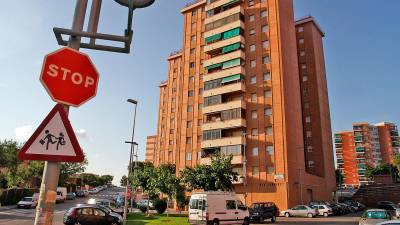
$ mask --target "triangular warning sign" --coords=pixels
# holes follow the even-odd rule
[[[48,115],[18,153],[18,159],[23,160],[51,161],[56,162],[81,162],[84,160],[84,156],[71,125],[68,119],[63,106],[59,104],[57,104]]]

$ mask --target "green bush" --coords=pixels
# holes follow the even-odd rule
[[[147,212],[148,209],[147,206],[143,205],[139,205],[139,210],[143,213]]]
[[[157,200],[154,205],[155,208],[158,213],[158,214],[162,214],[166,211],[167,207],[167,201],[163,200]]]
[[[35,193],[37,193],[40,191],[37,189],[19,189],[15,188],[13,189],[9,189],[3,190],[0,194],[0,201],[1,205],[11,205],[15,204],[19,201],[24,197],[31,196]]]

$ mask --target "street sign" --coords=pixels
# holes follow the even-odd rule
[[[84,160],[84,156],[71,125],[68,119],[63,106],[59,104],[57,104],[48,115],[18,153],[18,158],[21,160],[54,161],[55,162],[81,162]]]
[[[94,65],[88,55],[67,47],[65,47],[45,56],[40,77],[40,81],[54,101],[71,106],[78,107],[92,98],[96,96],[99,77],[99,75]]]

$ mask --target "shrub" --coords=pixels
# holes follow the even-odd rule
[[[139,210],[143,213],[147,212],[148,209],[147,206],[143,205],[139,205]]]
[[[166,211],[167,207],[167,202],[164,200],[157,200],[154,205],[155,208],[158,213],[158,214],[162,214]]]

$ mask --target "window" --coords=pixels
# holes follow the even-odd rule
[[[190,68],[194,68],[195,66],[195,62],[191,62],[190,64]]]
[[[254,0],[249,0],[249,6],[253,6],[254,4]]]
[[[191,137],[187,137],[186,140],[186,144],[191,144],[192,142],[192,138]]]
[[[273,108],[268,108],[270,107],[266,108],[265,107],[264,112],[265,116],[272,116],[272,112],[273,114],[272,109]]]
[[[256,50],[256,46],[253,44],[254,45],[250,45],[250,51],[253,52]]]
[[[300,56],[305,56],[305,51],[300,51]]]
[[[227,200],[226,203],[226,209],[229,210],[236,210],[236,205],[235,200]]]
[[[256,93],[252,93],[251,96],[251,101],[253,102],[257,102],[257,94]]]
[[[192,16],[196,16],[197,11],[195,10],[192,11]]]
[[[273,146],[269,145],[267,147],[266,145],[266,150],[267,154],[271,156],[272,155],[274,154],[274,150]]]
[[[99,209],[93,209],[94,215],[95,216],[99,216],[104,217],[106,215],[105,212]]]
[[[267,2],[267,0],[261,0],[261,3],[263,3]]]
[[[263,33],[267,33],[269,30],[269,29],[268,25],[266,25],[262,27],[262,31]]]
[[[267,166],[267,174],[274,174],[275,172],[275,167],[273,166]]]
[[[169,145],[173,145],[173,140],[169,140]]]
[[[255,110],[254,109],[251,113],[252,120],[253,119],[257,119],[257,111]]]
[[[188,93],[188,97],[193,97],[194,93],[194,91],[193,90],[189,90]]]
[[[312,146],[308,146],[307,148],[307,152],[312,153],[313,151],[313,147]]]
[[[200,160],[201,158],[202,152],[200,151],[201,152],[197,152],[197,160]]]
[[[262,45],[263,43],[263,48],[268,48],[269,46],[269,41],[263,41]]]
[[[305,109],[308,109],[309,107],[309,103],[305,103],[304,106]]]
[[[264,56],[263,59],[263,64],[268,64],[270,61],[270,57],[268,56]]]
[[[307,131],[306,134],[307,139],[308,138],[312,137],[312,132],[311,131]]]
[[[304,96],[308,96],[309,95],[309,91],[307,87],[304,87],[303,90],[303,94]]]
[[[272,135],[273,133],[273,127],[271,126],[267,126],[265,129],[266,136],[267,135]]]
[[[193,106],[191,105],[190,104],[187,108],[187,112],[192,112],[193,110]]]
[[[303,83],[304,82],[308,81],[308,76],[306,75],[304,75],[302,79]]]
[[[203,107],[203,103],[201,103],[198,105],[198,109],[201,110]]]
[[[310,168],[314,168],[315,162],[313,161],[308,161],[308,167]]]
[[[203,88],[200,88],[199,91],[199,95],[202,96],[203,92]]]
[[[93,214],[92,209],[93,208],[82,208],[81,210],[81,214],[84,215],[92,215]]]
[[[251,135],[254,136],[258,136],[258,129],[257,128],[253,128],[251,131]]]
[[[254,75],[255,76],[251,76],[250,83],[252,84],[256,84],[256,76]]]
[[[304,39],[302,38],[300,39],[299,40],[299,44],[304,44]]]
[[[256,33],[255,30],[256,29],[251,29],[249,33],[251,34],[249,35],[254,35]]]
[[[268,91],[264,91],[264,97],[267,98],[271,98],[272,96],[272,91],[270,90],[266,90]]]
[[[191,39],[192,43],[194,41],[196,41],[196,36],[194,34],[192,37],[191,35]]]
[[[258,156],[258,147],[254,147],[253,149],[252,147],[252,156]]]
[[[186,155],[185,159],[188,160],[192,160],[192,154],[190,153],[186,153]]]
[[[187,128],[192,128],[192,121],[188,121],[187,124]]]
[[[252,176],[254,177],[259,175],[259,167],[252,167]]]
[[[250,15],[249,17],[249,21],[252,22],[255,20],[255,16],[254,15]]]
[[[174,134],[174,130],[172,129],[170,129],[170,134]]]
[[[309,116],[308,115],[305,119],[306,123],[311,123],[311,117]]]
[[[306,64],[302,64],[301,67],[301,69],[306,69],[307,67],[307,65]]]
[[[250,64],[251,66],[251,68],[255,68],[256,66],[256,60],[251,60]]]
[[[268,81],[271,80],[271,74],[269,73],[264,73],[263,78],[264,76],[264,81]]]
[[[298,32],[304,32],[304,28],[302,27],[298,27]]]
[[[261,12],[261,18],[267,17],[268,16],[268,12],[269,11],[265,10]]]

